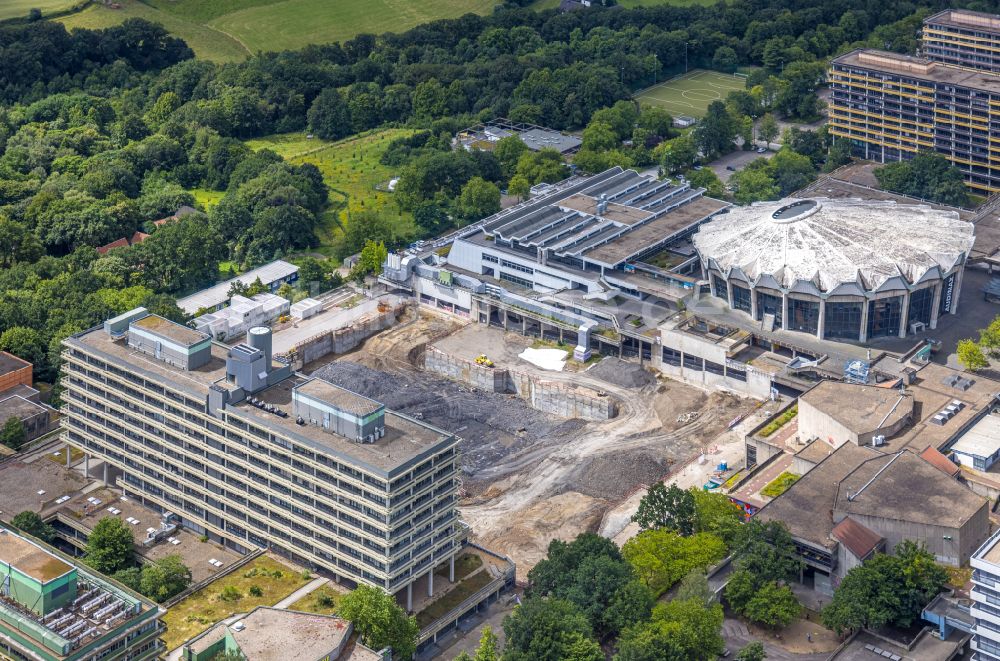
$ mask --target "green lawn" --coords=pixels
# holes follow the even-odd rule
[[[204,189],[193,189],[190,191],[194,196],[197,204],[201,206],[206,212],[212,207],[216,205],[224,196],[226,192]]]
[[[332,615],[336,614],[337,605],[345,593],[328,584],[320,587],[289,606],[289,610],[305,612],[326,615]],[[332,605],[324,606],[328,599],[332,601]]]
[[[711,101],[724,100],[729,91],[746,89],[746,78],[712,71],[695,69],[687,73],[654,86],[635,94],[635,98],[642,104],[662,107],[675,116],[686,115],[698,118],[703,117]]]
[[[116,10],[96,5],[62,21],[69,27],[101,28],[116,24],[135,16],[162,23],[170,32],[184,39],[200,57],[217,61],[242,60],[251,53],[295,49],[310,44],[344,41],[362,33],[402,32],[423,23],[442,18],[456,18],[467,13],[489,14],[497,0],[424,0],[418,3],[407,0],[144,0],[118,0],[125,8]],[[44,5],[65,8],[68,0],[0,0],[0,18],[25,15],[30,7]]]
[[[0,3],[0,20],[5,20],[15,18],[22,18],[26,17],[31,9],[38,8],[46,15],[56,12],[65,11],[80,3],[80,0],[2,0]]]
[[[309,581],[302,574],[267,556],[260,556],[247,565],[199,590],[169,609],[162,621],[168,628],[162,637],[169,651],[218,622],[235,613],[245,613],[260,605],[273,605]],[[242,595],[239,599],[228,601],[221,599],[220,595],[226,586],[233,586]],[[251,586],[258,586],[262,592],[261,596],[253,596],[249,593]]]
[[[117,0],[122,9],[112,9],[101,4],[93,4],[82,11],[57,19],[69,28],[80,28],[99,29],[117,25],[130,18],[141,18],[161,24],[172,34],[183,39],[195,52],[198,57],[218,62],[241,61],[251,53],[235,39],[220,31],[177,15],[160,10],[136,0]]]
[[[412,215],[398,211],[391,194],[375,187],[383,186],[398,173],[396,169],[381,165],[378,160],[392,139],[414,133],[408,129],[388,129],[365,133],[359,136],[336,142],[328,142],[316,139],[307,139],[303,133],[284,134],[248,141],[248,145],[255,149],[267,148],[275,151],[292,163],[312,163],[318,167],[330,189],[331,209],[322,216],[323,223],[317,232],[323,246],[331,246],[342,233],[343,210],[351,213],[366,210],[378,211],[396,224],[397,234],[412,235],[415,231]]]

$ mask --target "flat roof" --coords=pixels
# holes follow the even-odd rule
[[[699,197],[680,206],[610,242],[586,251],[583,255],[589,259],[611,265],[616,265],[631,258],[635,255],[664,240],[671,235],[683,230],[731,205],[727,203],[707,197]]]
[[[232,637],[247,661],[283,661],[289,657],[289,650],[295,650],[297,656],[306,659],[322,658],[343,646],[345,651],[338,658],[344,661],[375,661],[381,658],[373,651],[357,642],[349,651],[348,644],[353,628],[349,622],[336,616],[307,613],[263,606],[259,606],[237,621],[230,624],[220,623],[189,642],[186,647],[197,654],[205,651],[228,634]]]
[[[152,378],[157,379],[202,397],[206,396],[208,387],[217,382],[225,379],[227,350],[216,344],[211,344],[211,358],[207,363],[191,370],[183,370],[129,347],[124,340],[116,341],[99,327],[65,340],[70,345],[79,343],[85,350],[96,351],[111,359],[123,368],[147,374]]]
[[[373,443],[359,443],[317,426],[309,424],[297,425],[293,412],[292,399],[293,389],[305,382],[304,377],[292,376],[252,396],[289,414],[285,418],[244,402],[227,408],[227,414],[235,414],[261,425],[305,440],[317,448],[343,458],[351,463],[363,465],[374,472],[391,476],[393,472],[409,466],[412,462],[459,441],[455,436],[425,423],[391,411],[386,410],[384,422],[385,435]]]
[[[880,427],[892,426],[912,414],[914,407],[914,398],[912,394],[895,388],[890,389],[872,386],[832,381],[822,381],[800,396],[799,400],[815,407],[841,424],[854,433],[861,433],[874,431]]]
[[[26,367],[31,368],[33,364],[5,351],[0,351],[0,376]]]
[[[993,14],[962,9],[948,9],[932,15],[924,19],[924,26],[933,24],[946,25],[962,29],[969,29],[996,34],[1000,34],[1000,16]]]
[[[254,283],[258,276],[265,285],[287,277],[297,272],[299,268],[283,260],[278,260],[254,269],[234,278],[225,281],[177,300],[177,305],[188,314],[193,314],[203,308],[213,308],[223,303],[229,299],[228,292],[233,282],[238,281],[248,286]]]
[[[5,393],[0,395],[0,420],[6,420],[12,417],[16,417],[23,420],[46,412],[44,407],[19,395],[12,395],[7,397]]]
[[[830,455],[835,449],[828,444],[820,439],[814,439],[799,451],[795,453],[795,457],[814,464],[817,464]]]
[[[1000,75],[987,72],[968,69],[892,52],[870,49],[858,49],[833,59],[831,65],[894,73],[906,78],[963,87],[1000,94]]]
[[[955,442],[951,445],[950,450],[968,455],[988,458],[1000,451],[1000,415],[991,414],[983,417],[979,420]]]
[[[166,319],[157,315],[151,314],[134,321],[129,325],[150,332],[187,347],[211,338],[211,336],[178,323]]]
[[[556,131],[539,128],[534,128],[518,133],[521,140],[531,149],[537,151],[546,148],[552,148],[557,150],[562,153],[578,148],[582,144],[582,140],[575,136],[565,135]]]
[[[314,378],[295,387],[295,391],[331,405],[343,411],[362,417],[376,412],[385,407],[382,404],[372,399],[333,384],[320,378]]]
[[[74,567],[30,541],[8,531],[0,529],[0,561],[12,566],[24,574],[44,584],[57,578],[71,571]]]

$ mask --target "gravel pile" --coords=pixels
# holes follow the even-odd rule
[[[637,486],[641,484],[652,484],[661,479],[669,472],[672,461],[645,451],[628,452],[608,454],[586,461],[572,479],[568,481],[566,489],[576,491],[591,497],[614,501],[622,499]]]
[[[636,389],[655,384],[656,380],[655,376],[636,363],[624,361],[616,357],[607,357],[591,367],[585,372],[590,376],[601,379],[617,386]]]
[[[426,373],[415,375],[382,372],[353,362],[338,361],[319,368],[312,374],[340,386],[365,395],[385,404],[386,408],[423,420],[462,438],[461,446],[463,470],[472,477],[481,469],[495,466],[511,454],[544,443],[554,442],[578,432],[585,423],[577,420],[563,420],[535,410],[517,396],[476,391],[467,386]]]

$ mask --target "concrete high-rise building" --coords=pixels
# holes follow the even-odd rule
[[[143,661],[156,658],[163,649],[159,636],[163,629],[159,619],[163,612],[156,604],[107,579],[37,541],[20,535],[0,523],[0,658],[40,661],[81,661],[93,659],[112,661]]]
[[[951,161],[962,172],[969,187],[978,194],[987,195],[1000,191],[1000,144],[993,136],[1000,134],[1000,75],[889,52],[870,50],[856,50],[833,59],[828,75],[831,97],[829,103],[829,132],[837,139],[849,140],[856,155],[873,161],[888,162],[907,160],[922,151],[936,152]]]
[[[235,549],[268,548],[352,582],[379,586],[394,594],[404,591],[411,605],[413,582],[426,577],[428,592],[433,590],[433,569],[444,561],[453,564],[467,531],[457,515],[458,472],[457,437],[417,420],[385,409],[382,404],[322,380],[302,377],[272,358],[270,329],[251,328],[246,343],[230,347],[213,342],[208,335],[137,309],[64,341],[64,440],[105,461],[105,480],[121,471],[120,483],[134,496],[156,509],[178,513],[185,525]]]
[[[923,53],[928,59],[948,64],[995,72],[1000,72],[1000,16],[961,9],[950,9],[935,14],[925,19],[922,33]]]
[[[972,602],[971,615],[975,620],[971,648],[974,652],[973,661],[1000,661],[1000,533],[994,533],[977,551],[971,558],[970,563],[973,570],[973,587],[971,591]]]

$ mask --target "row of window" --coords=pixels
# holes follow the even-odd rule
[[[282,518],[276,512],[231,491],[221,489],[197,475],[179,467],[180,463],[189,464],[190,460],[171,452],[178,463],[163,462],[157,454],[144,452],[123,442],[118,436],[104,434],[101,429],[92,427],[81,419],[95,419],[71,403],[67,408],[67,422],[70,426],[119,448],[129,454],[113,453],[120,462],[176,490],[185,492],[222,510],[222,504],[209,495],[181,484],[170,475],[208,489],[213,493],[271,518]],[[414,522],[408,522],[389,531],[372,525],[331,506],[322,498],[312,499],[294,491],[294,496],[308,507],[325,513],[363,532],[381,539],[398,538],[408,532]],[[249,483],[245,484],[231,474],[225,475],[207,466],[207,472],[218,481],[233,485],[261,501],[278,506],[306,520],[324,523],[324,517],[318,514],[314,516],[305,510],[273,494],[269,495]],[[379,520],[348,499],[318,487],[318,493],[337,505],[348,507],[360,514]],[[442,497],[455,489],[455,481],[449,478],[435,490],[418,499],[411,507],[415,510],[434,497]],[[248,474],[258,484],[274,487],[276,483],[251,471],[239,469],[238,474]],[[335,530],[346,537],[361,540],[360,536],[342,528]],[[71,431],[71,439],[92,448],[91,443]],[[148,445],[153,442],[136,435],[133,439],[138,443]],[[394,546],[394,552],[405,545],[404,541]],[[237,512],[241,510],[230,505],[227,510]],[[445,502],[454,503],[453,493]],[[70,399],[76,398],[75,393],[69,392]],[[143,459],[142,464],[132,457]],[[160,468],[155,471],[150,465]],[[435,509],[442,508],[439,502]],[[103,448],[94,448],[100,452]]]

